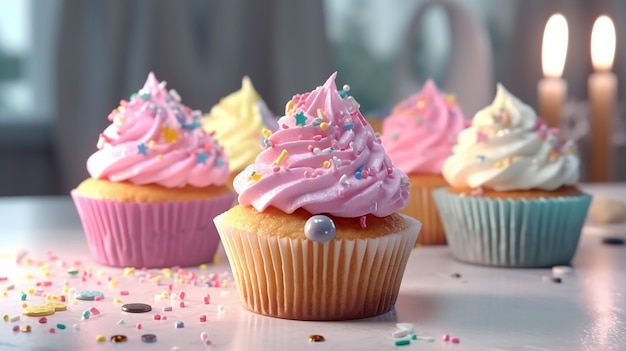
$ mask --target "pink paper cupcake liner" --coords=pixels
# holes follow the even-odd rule
[[[127,202],[97,199],[81,196],[74,189],[71,194],[83,225],[89,249],[96,260],[106,265],[120,267],[144,267],[148,268],[197,265],[211,261],[219,243],[219,237],[213,221],[213,217],[231,208],[235,194],[230,194],[205,200],[150,203]]]

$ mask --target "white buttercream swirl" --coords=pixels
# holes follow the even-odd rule
[[[496,96],[492,104],[479,111],[474,117],[470,126],[459,134],[457,144],[453,149],[453,155],[448,158],[443,166],[443,175],[451,186],[457,188],[474,188],[483,187],[499,191],[527,190],[531,189],[554,190],[565,185],[572,185],[578,181],[580,163],[573,141],[564,141],[560,138],[556,129],[549,129],[541,119],[537,117],[535,111],[507,91],[502,85],[498,84]]]

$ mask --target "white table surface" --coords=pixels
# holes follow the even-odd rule
[[[429,247],[414,250],[409,260],[395,310],[375,318],[343,322],[301,322],[264,317],[247,311],[240,306],[234,286],[220,288],[174,284],[174,292],[186,291],[189,307],[166,313],[168,321],[152,320],[153,314],[169,303],[153,299],[168,286],[141,281],[135,276],[123,277],[121,269],[100,266],[91,260],[77,215],[69,197],[0,198],[0,277],[8,276],[10,280],[0,283],[0,290],[14,284],[16,288],[0,299],[0,315],[17,316],[22,312],[19,291],[34,287],[37,281],[53,281],[44,292],[60,295],[63,281],[67,279],[72,288],[101,290],[106,298],[99,302],[80,301],[69,310],[49,316],[47,324],[40,324],[37,317],[23,317],[16,323],[0,321],[0,350],[171,350],[175,345],[182,350],[205,350],[199,334],[207,332],[215,350],[478,350],[494,351],[515,350],[626,350],[626,247],[604,245],[601,239],[606,236],[626,237],[626,225],[599,226],[587,224],[573,265],[574,273],[564,276],[561,285],[541,278],[551,275],[551,269],[514,269],[492,268],[463,264],[452,259],[446,247]],[[409,346],[395,346],[391,335],[397,322],[414,323],[417,335],[434,336],[435,342],[413,341]],[[93,267],[93,276],[85,282],[67,275],[66,269],[47,259],[51,253],[70,263],[81,260],[80,268]],[[125,302],[146,302],[154,307],[153,313],[131,315],[121,311],[120,305],[112,302],[116,295]],[[31,259],[50,263],[51,277],[44,277],[36,264],[16,264],[12,256],[19,249],[26,250]],[[583,187],[591,193],[626,199],[626,184]],[[219,262],[202,271],[198,268],[188,269],[200,275],[229,272],[227,260],[221,250]],[[96,306],[102,313],[87,320],[81,320],[81,311]],[[141,343],[140,335],[154,332],[159,340],[153,344]],[[129,342],[116,344],[107,340],[113,334],[127,335]],[[327,340],[321,343],[308,343],[309,334],[322,334]],[[32,326],[32,333],[12,332],[15,324]],[[460,338],[459,345],[441,341],[442,333]],[[36,305],[45,301],[44,296],[29,296],[26,303]],[[50,334],[47,329],[63,322],[69,328]],[[110,288],[107,280],[109,276],[119,281],[118,287]],[[211,305],[204,305],[201,298],[208,292],[211,296]],[[98,334],[106,335],[107,342],[97,343],[95,339]],[[176,329],[173,324],[179,320],[185,322],[185,328]],[[129,290],[130,296],[119,296],[119,290]],[[198,320],[200,314],[208,316],[204,324]],[[217,313],[218,305],[224,306],[224,313]],[[142,331],[135,328],[136,323],[143,323]],[[452,273],[461,273],[461,278],[450,277]],[[80,331],[72,329],[73,324],[79,324]],[[121,319],[126,320],[124,326],[116,323]]]

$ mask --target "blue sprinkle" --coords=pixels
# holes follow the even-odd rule
[[[185,116],[183,115],[177,115],[176,118],[180,124],[183,124],[185,119]]]
[[[361,165],[363,166],[360,166],[357,170],[358,173],[362,172],[364,170],[365,166],[366,165]]]
[[[199,154],[198,152],[197,159],[198,163],[202,164],[206,164],[208,157],[207,153],[203,151],[202,150]]]
[[[138,145],[138,154],[146,156],[147,154],[148,147],[143,143],[142,143]]]
[[[477,155],[476,158],[478,161],[483,162],[485,160],[485,156],[481,155]]]
[[[213,287],[213,283],[211,282],[205,282],[205,286],[208,287]]]
[[[192,121],[194,122],[182,124],[181,126],[183,129],[192,130],[200,127],[200,122],[197,120]]]
[[[151,94],[149,93],[143,93],[139,95],[140,98],[144,100],[147,100],[151,98]]]
[[[178,321],[175,323],[175,327],[178,328],[184,328],[184,322],[180,321]]]
[[[130,100],[131,100],[135,99],[138,95],[137,93],[132,93],[129,99]]]
[[[343,90],[339,91],[339,94],[341,98],[345,98],[347,96],[347,92]]]
[[[362,179],[362,175],[361,171],[359,171],[355,173],[355,178],[359,180]]]
[[[346,124],[343,126],[345,130],[350,130],[354,128],[354,124],[350,123],[348,124]]]
[[[222,167],[224,164],[224,162],[222,158],[220,157],[218,157],[215,162],[215,166],[218,167]]]

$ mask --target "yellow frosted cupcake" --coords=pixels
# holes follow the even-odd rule
[[[383,132],[381,136],[382,143],[393,162],[399,169],[408,174],[411,185],[411,194],[408,205],[400,212],[416,218],[422,222],[422,228],[417,244],[429,245],[442,244],[447,243],[437,208],[432,197],[432,190],[447,184],[441,173],[442,165],[451,152],[458,134],[465,126],[465,119],[453,96],[441,93],[432,80],[428,80],[421,91],[407,98],[394,107],[391,114],[383,121]]]
[[[183,105],[177,93],[165,90],[165,82],[159,83],[151,72],[144,87],[128,101],[122,100],[119,106],[108,116],[111,123],[99,137],[98,150],[87,160],[87,168],[91,176],[74,189],[71,193],[83,225],[89,247],[96,260],[110,266],[156,267],[189,266],[211,261],[220,239],[211,219],[231,206],[234,194],[224,185],[228,178],[228,161],[217,142],[200,128],[200,113]]]
[[[262,132],[269,133],[275,131],[278,127],[274,114],[270,111],[253,86],[248,76],[243,76],[241,89],[221,99],[202,120],[202,126],[205,131],[213,135],[223,147],[228,158],[231,177],[227,185],[231,186],[235,175],[253,162],[264,146]]]
[[[337,91],[334,73],[324,85],[308,93],[294,96],[279,123],[285,127],[267,136],[267,148],[259,154],[254,163],[237,175],[234,182],[240,204],[214,219],[230,262],[243,305],[248,309],[267,316],[303,320],[340,320],[370,317],[389,311],[395,303],[406,263],[418,235],[420,224],[413,218],[396,213],[407,202],[409,186],[405,175],[394,167],[374,133],[359,111],[357,102],[343,90]]]

